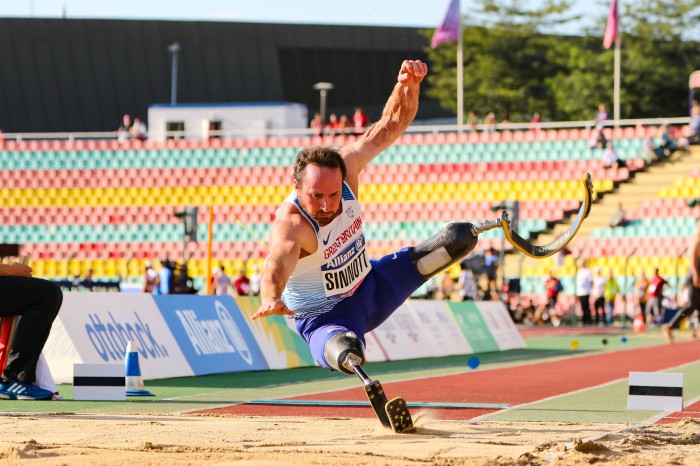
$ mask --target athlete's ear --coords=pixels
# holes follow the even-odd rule
[[[299,191],[301,187],[301,186],[297,180],[296,178],[293,178],[294,189],[297,191]]]

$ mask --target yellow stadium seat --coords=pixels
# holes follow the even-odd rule
[[[560,190],[544,192],[543,191],[541,199],[546,200],[559,199],[563,199],[567,200],[572,198],[572,191],[570,190],[564,189]]]
[[[41,276],[45,275],[45,271],[46,269],[45,265],[45,261],[32,261],[30,264],[33,270],[33,274],[36,276]]]

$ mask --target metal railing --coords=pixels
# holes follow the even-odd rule
[[[596,122],[591,120],[581,121],[539,122],[535,125],[528,123],[500,123],[493,125],[459,126],[455,124],[434,124],[429,121],[417,121],[405,131],[409,134],[434,134],[468,132],[516,131],[566,129],[577,129],[590,130],[596,126]],[[40,141],[44,140],[59,141],[115,140],[119,137],[116,131],[110,132],[67,132],[45,133],[0,133],[0,137],[6,141]],[[272,138],[315,136],[314,130],[306,128],[256,130],[241,129],[210,131],[209,138],[256,140]],[[689,117],[607,120],[603,122],[606,128],[613,128],[658,126],[663,124],[674,125],[688,125],[690,121]],[[202,131],[172,131],[166,133],[166,138],[171,139],[202,140]],[[355,134],[351,128],[347,134]]]

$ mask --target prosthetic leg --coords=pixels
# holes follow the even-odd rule
[[[497,228],[502,228],[506,239],[516,249],[527,256],[535,258],[543,258],[548,257],[565,248],[580,228],[584,219],[589,215],[592,202],[593,185],[590,174],[586,173],[583,179],[585,195],[576,218],[570,228],[549,244],[541,246],[532,244],[520,236],[511,226],[507,212],[503,211],[500,218],[475,224],[464,222],[455,222],[446,224],[441,231],[425,241],[414,247],[410,248],[411,259],[417,271],[426,279],[430,278],[461,260],[475,248],[480,233]]]
[[[387,428],[391,428],[395,433],[401,433],[412,429],[413,425],[412,419],[405,400],[399,397],[388,400],[379,381],[371,379],[365,372],[362,367],[365,361],[362,343],[354,332],[341,332],[332,336],[326,343],[324,347],[324,357],[330,366],[339,371],[349,374],[356,374],[362,381],[372,408],[382,425]]]
[[[512,228],[506,210],[498,219],[475,224],[464,222],[447,223],[438,233],[416,246],[408,249],[414,267],[423,278],[428,279],[461,260],[476,247],[479,233],[497,228],[502,228],[506,238],[515,248],[524,254],[536,258],[548,257],[563,249],[573,238],[590,212],[593,188],[590,174],[586,174],[583,180],[585,196],[577,216],[569,229],[548,245],[540,246],[533,245],[523,238]],[[324,358],[333,369],[349,374],[356,374],[362,381],[373,410],[382,424],[398,433],[405,432],[414,426],[404,398],[395,398],[388,401],[380,383],[370,378],[361,367],[365,361],[362,343],[355,333],[342,331],[331,336],[324,346]]]

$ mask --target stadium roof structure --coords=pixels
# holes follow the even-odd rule
[[[333,83],[335,87],[328,96],[328,113],[351,113],[355,106],[361,106],[375,120],[389,95],[402,60],[409,58],[425,59],[428,41],[417,28],[357,26],[130,20],[1,18],[0,23],[0,127],[4,132],[74,132],[115,130],[124,114],[146,118],[148,105],[171,102],[172,43],[179,42],[177,77],[177,104],[198,103],[293,102],[307,105],[310,114],[319,110],[319,95],[312,84],[323,81]],[[447,115],[428,99],[421,102],[421,118]]]

